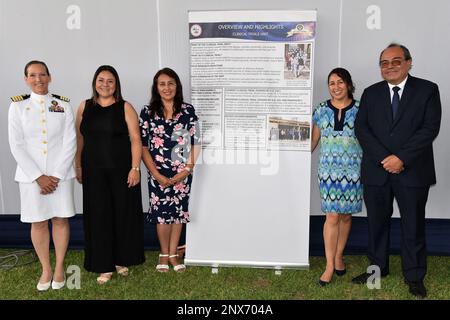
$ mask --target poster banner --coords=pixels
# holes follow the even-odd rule
[[[204,148],[248,148],[310,151],[310,119],[312,99],[313,55],[316,23],[310,13],[298,15],[294,21],[275,21],[281,17],[275,13],[270,21],[258,20],[254,22],[230,21],[210,22],[202,22],[198,12],[192,12],[189,26],[191,51],[191,90],[193,104],[197,107],[202,120]],[[233,16],[232,12],[228,12],[227,16]],[[258,18],[257,11],[253,17]],[[248,19],[253,15],[249,12]]]
[[[295,244],[301,241],[302,253],[308,252],[308,236],[309,218],[310,146],[315,32],[316,28],[316,11],[198,11],[189,13],[191,100],[201,121],[203,157],[203,167],[193,189],[215,190],[204,186],[215,183],[211,176],[218,177],[227,172],[222,188],[229,194],[240,193],[240,187],[230,181],[237,173],[242,171],[239,178],[258,185],[278,183],[284,179],[284,175],[297,175],[301,180],[290,182],[293,188],[288,190],[265,185],[259,194],[261,203],[235,205],[232,213],[227,214],[248,218],[255,214],[255,218],[277,214],[279,210],[290,211],[285,218],[289,219],[289,214],[296,216],[293,220],[299,223],[298,229],[294,228],[292,236]],[[208,195],[195,192],[193,201],[200,217],[188,226],[188,242],[193,251],[187,251],[187,262],[199,262],[195,255],[203,245],[197,239],[198,235],[192,231],[202,225],[204,229],[211,226],[201,219],[203,210],[208,210],[206,204]],[[243,170],[244,165],[250,165],[252,157],[260,159],[262,154],[268,155],[277,161],[277,169],[272,171],[269,179],[256,170]],[[278,257],[277,262],[272,265],[270,255],[245,262],[246,265],[260,265],[259,259],[266,266],[304,266],[308,264],[308,257],[304,255],[300,258],[289,264],[290,256]],[[204,159],[212,159],[216,154],[239,155],[235,157],[248,160],[238,163],[209,163]],[[285,200],[281,205],[266,206],[263,200],[272,197]],[[232,265],[240,265],[241,260],[228,253]],[[300,197],[289,198],[289,193],[295,194],[299,190],[304,190]],[[279,239],[274,238],[272,242],[276,247]],[[213,242],[220,239],[207,239]],[[247,233],[243,237],[253,236]],[[262,162],[255,161],[256,166]],[[303,204],[294,203],[300,200]]]

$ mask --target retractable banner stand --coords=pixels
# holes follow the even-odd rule
[[[202,138],[202,150],[195,171],[190,202],[191,223],[187,226],[186,264],[210,266],[239,266],[273,268],[307,268],[309,264],[310,170],[311,155],[310,148],[314,47],[316,24],[316,11],[197,11],[189,13],[191,89],[191,100],[200,119]]]

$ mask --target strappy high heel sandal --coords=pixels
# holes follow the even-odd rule
[[[175,258],[177,263],[175,266],[173,263],[172,263],[174,271],[178,273],[184,272],[186,270],[186,266],[183,264],[178,264],[178,254],[174,254],[176,255],[171,255],[170,254],[169,259],[171,259]]]
[[[102,285],[110,281],[112,277],[113,273],[111,272],[107,272],[109,273],[103,273],[96,279],[98,284]]]
[[[178,246],[177,248],[177,252],[178,256],[182,259],[184,258],[186,249],[186,245],[181,245],[183,246]]]
[[[169,271],[169,265],[167,264],[159,264],[156,266],[156,270],[159,272],[164,273]],[[170,258],[169,254],[159,254],[159,258],[164,257],[168,257]]]
[[[116,266],[116,270],[118,274],[124,277],[127,277],[129,274],[129,269],[127,267],[123,266]]]

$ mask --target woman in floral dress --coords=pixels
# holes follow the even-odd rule
[[[168,68],[164,68],[156,73],[153,80],[152,95],[149,105],[143,107],[140,116],[140,124],[143,147],[143,160],[148,170],[148,181],[150,201],[148,218],[151,223],[157,224],[157,231],[160,247],[159,263],[156,268],[158,272],[168,272],[170,263],[176,272],[182,272],[187,268],[178,261],[177,249],[184,224],[189,222],[189,212],[188,208],[192,179],[192,175],[198,150],[199,138],[198,120],[193,106],[183,101],[182,85],[178,76],[174,71]]]

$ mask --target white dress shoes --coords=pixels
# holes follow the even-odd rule
[[[50,281],[46,283],[42,283],[38,282],[37,287],[36,287],[38,291],[47,291],[50,287],[52,283],[52,281]]]
[[[52,289],[57,290],[62,289],[65,285],[66,281],[65,277],[64,280],[61,282],[57,282],[52,280],[51,285]]]

